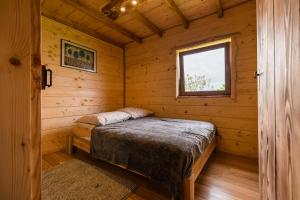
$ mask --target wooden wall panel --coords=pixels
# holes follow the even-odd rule
[[[41,162],[40,149],[40,125],[41,121],[40,112],[40,82],[41,78],[40,51],[40,1],[36,0],[10,0],[10,1],[0,1],[0,20],[1,24],[0,35],[0,42],[1,46],[0,53],[0,91],[1,95],[0,102],[0,112],[1,114],[0,127],[0,199],[19,200],[40,199]]]
[[[189,30],[183,30],[181,26],[170,30],[165,33],[163,38],[158,38],[154,36],[148,38],[141,44],[130,44],[126,46],[125,56],[126,70],[125,72],[126,76],[125,92],[126,106],[135,106],[147,108],[153,110],[158,116],[213,121],[219,129],[222,138],[219,144],[219,149],[226,152],[253,157],[257,157],[258,152],[257,147],[257,86],[256,81],[253,77],[256,70],[256,14],[255,1],[252,1],[226,11],[224,18],[220,19],[215,16],[211,16],[201,19],[192,22]],[[234,37],[236,49],[235,61],[236,79],[235,98],[176,98],[176,53],[175,51],[177,47],[216,36],[228,34],[238,32]]]
[[[42,154],[49,153],[65,148],[66,144],[66,136],[70,134],[74,122],[81,116],[97,113],[104,111],[110,111],[122,107],[124,103],[124,74],[123,49],[114,46],[91,37],[64,25],[58,23],[45,17],[42,17],[42,64],[46,65],[53,70],[53,86],[43,91],[42,92]],[[61,39],[69,40],[73,42],[87,46],[97,51],[97,73],[93,73],[60,67],[61,51]]]

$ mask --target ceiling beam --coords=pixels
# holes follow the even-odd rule
[[[189,22],[186,18],[182,12],[178,7],[174,1],[175,0],[164,0],[167,5],[172,9],[181,20],[183,23],[185,28],[187,29],[189,26]]]
[[[218,7],[218,11],[217,11],[219,19],[220,17],[221,19],[224,15],[224,10],[222,4],[222,0],[216,0],[216,2]]]
[[[85,14],[86,15],[91,17],[101,22],[112,29],[135,41],[139,43],[142,43],[142,38],[141,38],[137,36],[133,33],[129,31],[121,26],[115,23],[110,19],[106,17],[92,9],[84,5],[77,0],[63,0],[61,1],[71,6],[75,9]]]
[[[147,18],[141,13],[139,11],[135,10],[133,10],[132,13],[136,18],[137,19],[141,22],[152,31],[158,35],[158,36],[162,37],[163,33],[160,29]]]
[[[45,14],[47,13],[42,12],[42,14],[43,16],[53,20],[70,27],[81,32],[86,33],[86,34],[91,36],[95,38],[103,41],[113,45],[116,46],[121,47],[119,48],[124,48],[124,44],[123,44],[112,39],[91,29],[85,28],[81,26],[76,23],[71,22],[66,20],[59,19],[56,17]]]

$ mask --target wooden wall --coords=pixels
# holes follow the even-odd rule
[[[260,152],[259,156],[260,166],[260,199],[264,200],[271,199],[277,200],[285,199],[296,200],[300,199],[300,161],[299,157],[300,147],[300,78],[300,13],[299,15],[300,3],[298,0],[257,0],[258,32],[258,50],[259,54],[258,61],[258,69],[261,74],[259,80],[259,132]]]
[[[0,128],[0,199],[7,200],[17,200],[21,199],[26,200],[37,200],[41,198],[40,188],[41,172],[40,139],[40,124],[41,120],[40,113],[40,82],[41,78],[40,51],[40,2],[37,0],[10,0],[10,1],[0,1],[0,20],[1,24],[0,35],[0,43],[1,47],[0,54],[0,91],[1,95],[0,100],[0,114],[1,112]]]
[[[66,137],[70,132],[74,122],[81,116],[106,111],[110,111],[122,107],[124,103],[124,76],[123,49],[114,46],[96,39],[78,31],[42,16],[42,64],[46,64],[49,68],[53,70],[53,87],[42,91],[42,150],[43,154],[53,152],[64,148],[66,144]],[[97,73],[93,73],[60,67],[61,51],[61,39],[69,40],[96,50],[97,52]]]
[[[217,127],[222,138],[219,144],[219,149],[226,152],[253,157],[257,157],[258,153],[257,134],[257,85],[253,75],[256,70],[256,12],[255,1],[251,1],[242,5],[225,11],[224,18],[218,18],[215,14],[192,22],[188,30],[183,29],[181,26],[167,31],[162,38],[156,36],[152,36],[148,38],[141,44],[132,43],[126,46],[125,57],[126,68],[125,72],[126,82],[125,94],[126,106],[138,106],[153,110],[158,116],[212,121]],[[235,37],[236,49],[236,53],[234,57],[236,72],[235,91],[235,98],[176,98],[176,47],[209,38],[213,36],[225,35],[234,32],[240,32]]]

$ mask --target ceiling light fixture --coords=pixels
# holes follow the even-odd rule
[[[137,0],[133,0],[131,1],[132,5],[137,5],[138,1],[137,3]]]
[[[121,12],[125,12],[126,10],[126,9],[123,5],[120,9]]]

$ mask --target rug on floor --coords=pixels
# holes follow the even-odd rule
[[[79,160],[73,159],[55,167],[43,173],[42,180],[42,199],[45,200],[121,200],[126,199],[131,192],[136,188],[136,184],[129,180],[122,178],[96,167],[92,165]]]

